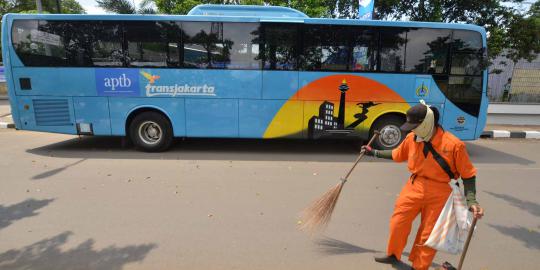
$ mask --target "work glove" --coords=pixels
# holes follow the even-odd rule
[[[371,147],[372,146],[365,145],[361,147],[361,150],[365,152],[366,155],[370,156],[374,156],[376,150]]]

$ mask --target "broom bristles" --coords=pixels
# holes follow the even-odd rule
[[[331,218],[334,209],[336,205],[343,187],[345,181],[342,181],[332,188],[306,208],[302,213],[302,224],[300,224],[299,229],[308,232],[312,234],[322,231],[326,228]]]

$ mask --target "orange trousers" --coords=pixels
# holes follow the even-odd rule
[[[394,255],[400,260],[408,239],[414,219],[421,213],[421,223],[418,230],[413,247],[409,256],[409,260],[415,270],[423,270],[428,269],[432,262],[436,253],[436,250],[423,245],[428,238],[451,192],[451,188],[447,182],[443,182],[432,180],[417,176],[413,182],[410,178],[407,183],[403,188],[396,202],[394,212],[390,221],[390,232],[387,253],[389,255]]]

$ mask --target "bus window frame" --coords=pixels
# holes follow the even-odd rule
[[[408,34],[409,29],[422,27],[394,26],[378,26],[350,24],[326,24],[316,23],[312,24],[293,22],[272,22],[252,21],[240,22],[224,20],[156,20],[106,20],[106,22],[113,23],[118,23],[121,28],[122,65],[117,67],[130,68],[139,68],[190,69],[242,70],[261,70],[307,72],[333,72],[362,73],[405,74],[409,74],[447,76],[481,76],[486,69],[482,66],[477,74],[451,74],[452,61],[452,57],[455,53],[453,45],[455,31],[469,31],[481,36],[478,31],[460,29],[424,27],[430,29],[451,30],[451,43],[447,50],[445,68],[445,72],[441,73],[425,73],[401,71],[385,71],[381,70],[382,31],[386,29],[404,28]],[[200,68],[186,67],[185,63],[184,48],[186,39],[184,29],[184,23],[198,23],[220,23],[224,24],[235,23],[245,23],[258,25],[260,30],[259,33],[259,68],[222,68],[218,67],[210,68]],[[373,61],[373,68],[369,70],[353,70],[352,65],[352,61],[354,46],[352,37],[348,39],[348,57],[347,70],[308,70],[304,69],[304,59],[303,55],[304,45],[304,41],[302,37],[302,31],[304,26],[315,26],[358,27],[358,31],[367,30],[373,31],[372,49],[377,51],[369,55],[369,61]],[[171,64],[170,51],[167,49],[167,65],[162,67],[148,66],[150,67],[136,67],[130,66],[127,62],[128,42],[126,38],[126,28],[125,24],[129,22],[159,22],[167,23],[167,48],[171,42],[177,45],[178,55],[177,64]],[[295,60],[294,67],[290,69],[272,69],[264,67],[267,61],[267,30],[268,26],[289,24],[296,28],[296,42],[294,48],[294,56]],[[486,49],[484,45],[476,54],[481,64],[484,61]],[[406,42],[404,54],[403,67],[407,62],[407,52],[408,42]],[[55,19],[17,19],[13,21],[19,20],[52,21],[58,21]],[[53,67],[84,68],[88,68],[88,66],[75,66],[63,65]],[[91,23],[93,20],[78,19],[65,21],[86,22]],[[12,39],[10,45],[15,52],[15,55],[21,59],[19,55],[15,50],[15,44]],[[35,65],[26,65],[24,66],[33,67],[40,67]],[[93,68],[103,68],[100,66],[92,65]],[[171,29],[176,25],[179,29]],[[13,31],[14,23],[11,26]],[[177,34],[175,30],[180,30]],[[464,51],[458,53],[467,53]]]

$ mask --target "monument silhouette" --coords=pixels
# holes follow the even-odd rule
[[[354,128],[367,119],[367,115],[369,108],[381,104],[379,103],[375,103],[371,101],[363,103],[356,103],[363,110],[353,116],[358,119],[346,127],[345,126],[346,93],[349,89],[346,80],[343,80],[341,84],[338,88],[340,92],[340,98],[337,118],[334,117],[334,103],[325,100],[319,107],[319,114],[311,117],[308,123],[308,138],[315,139],[325,137],[341,137],[346,136],[354,131]]]

